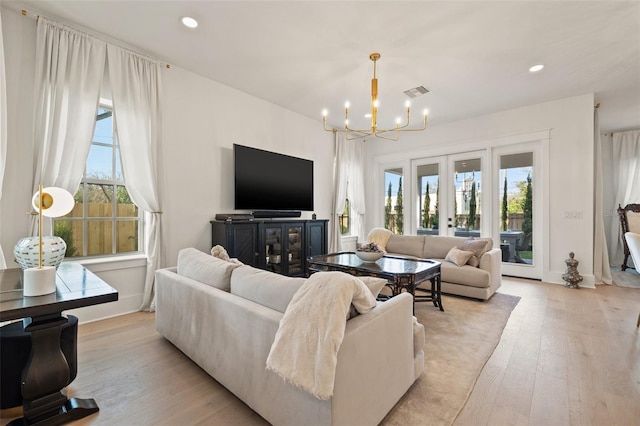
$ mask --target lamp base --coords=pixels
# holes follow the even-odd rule
[[[56,268],[53,266],[44,266],[41,268],[30,268],[24,269],[23,292],[24,296],[40,296],[56,292]]]

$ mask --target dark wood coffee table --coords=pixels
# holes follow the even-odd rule
[[[68,321],[61,313],[65,310],[99,304],[118,300],[118,292],[80,264],[74,263],[62,263],[56,273],[56,293],[40,296],[23,296],[22,281],[23,274],[21,269],[0,270],[0,321],[4,321],[26,318],[24,330],[31,333],[31,356],[22,374],[23,418],[14,420],[10,424],[19,424],[58,425],[76,420],[98,411],[98,407],[93,399],[67,398],[61,391],[69,381],[69,366],[60,346],[61,327]]]
[[[440,262],[426,259],[410,259],[392,256],[384,256],[376,262],[363,262],[354,252],[343,252],[331,254],[314,256],[307,259],[308,267],[310,272],[327,271],[341,271],[357,276],[371,276],[385,278],[392,292],[392,297],[404,291],[410,292],[414,298],[414,302],[419,301],[432,301],[435,306],[444,311],[441,298],[441,278],[440,274],[441,266]],[[416,295],[416,289],[418,285],[427,280],[431,281],[431,289],[419,288],[420,293],[425,291],[425,295],[420,294]]]

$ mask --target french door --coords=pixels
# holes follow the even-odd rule
[[[503,274],[527,278],[542,279],[542,193],[541,148],[537,143],[523,143],[482,150],[411,160],[411,174],[403,186],[406,194],[410,191],[411,197],[405,195],[405,206],[411,203],[413,209],[405,209],[404,223],[410,223],[410,227],[405,225],[405,233],[475,237],[491,237],[494,241],[494,247],[502,250]]]
[[[418,234],[423,234],[461,236],[479,236],[488,233],[483,231],[490,223],[487,219],[488,213],[484,213],[483,199],[488,190],[485,183],[483,166],[486,155],[484,151],[476,151],[459,154],[425,158],[414,160],[412,169],[415,177],[414,196],[416,200],[413,217],[412,228]]]
[[[528,143],[495,148],[492,154],[494,177],[494,195],[491,203],[496,213],[491,225],[492,233],[499,240],[502,253],[502,273],[506,275],[537,279],[542,279],[543,249],[543,201],[542,197],[543,177],[540,144]]]

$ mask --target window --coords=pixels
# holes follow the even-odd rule
[[[343,213],[339,217],[340,231],[342,235],[349,235],[351,230],[350,211],[350,203],[348,197],[345,201],[345,207]]]
[[[64,239],[67,245],[66,257],[77,257],[109,255],[139,252],[142,239],[141,212],[131,200],[127,191],[123,174],[119,148],[111,108],[101,104],[98,110],[94,134],[86,164],[84,176],[78,189],[74,196],[76,206],[68,215],[54,220],[54,234]]]

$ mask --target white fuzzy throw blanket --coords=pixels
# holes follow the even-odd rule
[[[333,394],[337,354],[344,337],[347,317],[352,303],[359,313],[366,313],[376,305],[376,301],[371,292],[362,281],[350,275],[340,272],[319,272],[311,275],[294,295],[282,318],[266,363],[268,369],[273,371],[289,382],[310,393],[320,400],[329,399]]]

